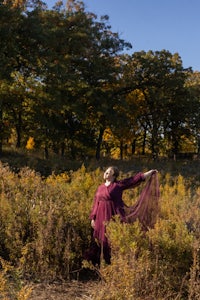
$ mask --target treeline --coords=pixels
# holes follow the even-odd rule
[[[166,50],[159,51],[135,52],[131,55],[123,53],[131,49],[131,45],[110,29],[108,16],[104,16],[99,19],[94,13],[87,12],[82,1],[68,1],[65,8],[60,1],[51,10],[41,1],[0,1],[0,154],[5,146],[14,146],[18,148],[38,149],[44,151],[46,158],[52,152],[74,159],[81,157],[95,156],[98,160],[101,155],[123,157],[135,154],[152,154],[156,157],[160,155],[175,155],[181,152],[193,152],[198,153],[200,141],[199,137],[200,99],[199,93],[200,85],[200,73],[183,67],[181,58],[177,52],[173,54]]]

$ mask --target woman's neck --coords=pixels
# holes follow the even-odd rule
[[[113,181],[107,180],[105,182],[106,187],[107,186],[108,186],[113,183]]]

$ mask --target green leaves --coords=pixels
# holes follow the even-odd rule
[[[33,136],[39,149],[45,148],[46,153],[55,150],[63,154],[66,152],[70,157],[95,154],[98,159],[103,152],[111,155],[116,148],[120,149],[120,158],[134,153],[150,153],[156,156],[165,155],[171,152],[175,154],[187,147],[188,141],[194,140],[193,145],[197,144],[198,136],[199,105],[198,83],[191,78],[192,70],[183,68],[181,59],[178,53],[172,54],[166,50],[158,51],[136,52],[131,55],[121,53],[126,49],[130,49],[131,45],[120,38],[118,33],[112,32],[108,16],[103,16],[99,18],[94,14],[85,11],[84,3],[80,1],[68,1],[66,10],[59,3],[54,9],[49,10],[39,1],[12,3],[8,1],[0,6],[0,77],[2,89],[0,93],[1,98],[0,125],[0,149],[5,142],[4,119],[8,118],[11,124],[10,133],[14,130],[17,135],[17,146],[26,145],[28,136]],[[111,130],[114,137],[114,143],[112,148],[102,139],[105,129]],[[7,89],[2,88],[6,81]],[[27,108],[20,111],[20,106]],[[33,8],[28,10],[28,5]]]

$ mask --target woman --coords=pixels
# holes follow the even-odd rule
[[[156,170],[151,170],[147,172],[143,173],[139,173],[134,176],[120,180],[116,180],[119,174],[119,171],[117,167],[111,166],[105,171],[104,176],[105,183],[101,184],[98,188],[95,194],[93,206],[90,216],[91,221],[91,225],[94,231],[93,234],[94,239],[98,242],[99,246],[98,249],[96,246],[96,255],[100,256],[100,252],[103,251],[103,256],[106,263],[110,264],[111,252],[109,242],[106,236],[106,225],[114,215],[119,215],[122,222],[126,222],[124,207],[124,203],[122,199],[122,195],[124,190],[136,187],[148,177],[158,171]],[[100,263],[100,257],[96,260],[92,259],[93,263],[94,262]],[[95,250],[93,247],[93,253]]]

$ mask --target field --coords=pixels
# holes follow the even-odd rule
[[[19,157],[13,157],[12,163],[8,164],[8,158],[4,158],[0,167],[1,196],[0,203],[0,300],[63,300],[67,299],[108,300],[195,300],[200,299],[200,255],[199,251],[200,247],[200,160],[192,161],[188,160],[172,161],[162,160],[154,161],[144,158],[137,159],[130,161],[107,161],[79,163],[67,162],[60,164],[56,160],[56,167],[52,164],[47,166],[47,162],[28,158],[25,166],[21,166]],[[83,260],[83,252],[89,247],[91,234],[90,223],[88,218],[96,188],[102,181],[102,170],[110,164],[116,164],[121,170],[120,176],[125,177],[140,171],[155,168],[159,170],[160,202],[160,212],[155,226],[144,234],[138,221],[133,224],[121,224],[117,219],[108,226],[108,232],[112,245],[112,263],[108,266],[102,260],[100,270]],[[138,188],[124,193],[124,202],[130,206],[140,193],[142,189]],[[45,170],[42,176],[40,170]]]
[[[30,300],[84,300],[92,300],[91,293],[92,295],[93,288],[96,289],[97,283],[96,283],[92,281],[85,282],[77,281],[70,281],[72,282],[64,283],[56,283],[48,284],[46,283],[36,284],[33,286],[33,290],[32,294],[29,299]]]

